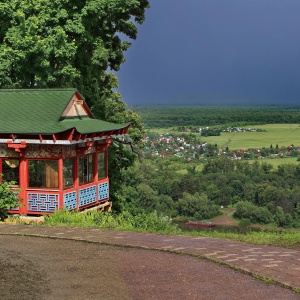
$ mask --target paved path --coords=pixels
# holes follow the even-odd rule
[[[110,245],[137,247],[153,249],[164,251],[181,253],[203,257],[220,262],[231,267],[253,275],[256,275],[270,279],[284,286],[294,289],[300,290],[300,251],[280,247],[268,246],[260,246],[220,239],[200,237],[177,236],[169,235],[115,231],[70,227],[56,227],[25,225],[20,225],[0,224],[0,235],[24,235],[86,241]]]

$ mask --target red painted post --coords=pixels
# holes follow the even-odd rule
[[[20,157],[19,174],[19,185],[21,189],[20,193],[20,206],[19,213],[22,214],[27,214],[28,212],[27,193],[27,189],[29,180],[28,175],[29,177],[28,166],[28,160],[23,157]]]
[[[73,173],[74,179],[74,186],[77,196],[77,200],[76,207],[77,211],[79,207],[79,180],[78,175],[79,177],[78,162],[78,156],[77,154],[75,158],[74,156],[74,175]]]
[[[59,158],[58,163],[58,179],[59,197],[59,206],[61,211],[64,207],[64,201],[63,197],[64,183],[63,185],[64,180],[63,175],[63,159],[61,158]]]

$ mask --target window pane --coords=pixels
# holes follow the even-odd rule
[[[15,182],[16,185],[19,185],[19,160],[17,159],[3,159],[2,162],[2,169],[3,179],[7,181],[11,181]]]
[[[98,154],[98,176],[99,180],[101,178],[105,178],[106,176],[106,168],[105,153],[103,152],[99,153]]]
[[[74,185],[73,178],[75,177],[73,176],[74,170],[74,159],[72,158],[68,159],[65,159],[63,162],[63,176],[64,188],[69,187]]]
[[[93,181],[93,155],[89,155],[88,158],[88,181],[91,182]]]
[[[29,186],[32,187],[58,188],[58,161],[54,160],[30,160],[29,163]]]
[[[85,156],[80,156],[79,159],[79,167],[78,171],[79,179],[79,184],[83,184],[85,183],[92,182],[93,180],[93,155],[89,155]]]

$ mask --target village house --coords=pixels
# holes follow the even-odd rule
[[[12,213],[34,215],[48,214],[60,209],[75,210],[81,210],[92,207],[98,207],[102,209],[110,209],[111,204],[109,200],[108,155],[108,148],[113,138],[122,136],[127,133],[130,124],[116,124],[96,119],[79,93],[76,89],[28,89],[26,90],[0,90],[0,172],[5,180],[15,182],[14,188],[19,192],[20,206],[10,211]]]

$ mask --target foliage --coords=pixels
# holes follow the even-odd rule
[[[182,198],[178,200],[178,211],[180,215],[189,216],[193,218],[198,220],[209,219],[216,216],[220,215],[221,213],[217,205],[215,205],[210,201],[208,199],[206,195],[200,195],[196,192],[194,195],[184,192]]]
[[[201,134],[201,136],[206,136],[204,137],[211,136],[220,136],[220,130],[212,129],[202,129]]]
[[[174,233],[179,232],[179,230],[176,225],[172,223],[170,218],[158,215],[156,212],[148,213],[140,213],[136,215],[132,215],[131,213],[125,211],[118,214],[98,212],[94,211],[86,213],[70,212],[66,211],[55,211],[52,215],[45,217],[45,225],[74,226],[94,228],[99,228],[121,230],[156,232]]]
[[[9,210],[18,206],[19,206],[19,199],[17,195],[16,196],[17,191],[13,191],[11,187],[15,183],[13,182],[8,182],[3,180],[0,184],[0,220],[3,221],[8,216],[7,213]]]
[[[217,215],[220,207],[235,206],[237,211],[235,216],[240,219],[243,224],[257,223],[288,227],[299,227],[300,211],[300,166],[292,164],[284,164],[279,168],[269,166],[266,162],[261,163],[257,161],[253,162],[220,158],[211,159],[204,163],[204,168],[197,168],[197,162],[192,162],[188,164],[180,158],[173,157],[167,158],[152,157],[138,161],[121,174],[124,178],[119,195],[120,199],[119,203],[122,211],[128,211],[135,215],[144,211],[149,213],[154,211],[174,218],[179,216],[197,220],[210,219]],[[180,171],[185,168],[185,172]]]
[[[147,0],[110,0],[80,1],[76,0],[64,1],[56,0],[52,1],[40,0],[27,1],[7,0],[1,2],[0,61],[1,87],[17,88],[50,87],[63,87],[76,85],[83,93],[88,101],[99,101],[97,95],[107,98],[116,83],[116,78],[113,74],[109,74],[105,71],[109,68],[117,71],[125,60],[123,53],[130,47],[130,43],[121,39],[119,33],[133,39],[137,37],[137,28],[134,22],[142,24],[145,17],[145,9],[150,6]]]
[[[292,124],[300,123],[300,111],[299,106],[215,106],[141,106],[136,108],[136,110],[142,117],[147,128],[164,128],[176,126],[205,126],[226,125],[234,127],[255,125],[256,124],[277,124],[281,123]],[[184,98],[181,102],[184,103]]]
[[[255,205],[252,203],[245,201],[239,201],[236,206],[236,210],[234,214],[234,217],[244,220],[247,219],[251,221],[251,223],[256,223],[267,224],[272,222],[273,221],[273,217],[269,210],[267,208],[263,207],[259,207]]]

